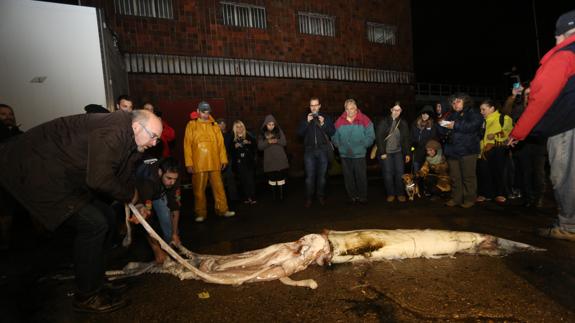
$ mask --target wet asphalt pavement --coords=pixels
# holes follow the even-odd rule
[[[544,209],[522,208],[520,200],[510,200],[503,206],[488,202],[469,209],[444,207],[443,202],[421,199],[406,203],[385,203],[382,180],[370,180],[369,201],[367,205],[347,205],[342,178],[330,179],[328,203],[323,208],[316,203],[309,210],[303,207],[304,180],[298,179],[289,181],[286,199],[282,202],[272,201],[271,195],[261,186],[258,203],[252,206],[238,205],[236,218],[222,219],[210,215],[205,223],[196,224],[188,206],[184,210],[181,221],[182,243],[195,252],[210,254],[227,254],[262,248],[274,243],[293,241],[306,234],[320,232],[324,229],[340,230],[429,228],[486,233],[548,249],[544,252],[515,254],[504,257],[458,255],[454,258],[418,259],[335,265],[327,267],[311,266],[291,277],[295,279],[315,279],[320,286],[315,290],[286,286],[277,281],[231,286],[209,284],[199,281],[182,281],[169,275],[149,274],[130,279],[125,296],[132,303],[127,308],[111,313],[96,315],[74,313],[71,308],[74,285],[71,279],[71,233],[64,231],[52,236],[40,236],[20,221],[15,247],[8,251],[0,251],[0,322],[316,322],[575,322],[575,243],[541,238],[532,233],[535,228],[550,225],[556,217],[552,196],[547,196]],[[117,248],[111,251],[110,268],[120,268],[129,261],[149,261],[153,258],[140,231],[131,249]]]

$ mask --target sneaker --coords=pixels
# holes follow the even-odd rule
[[[469,208],[473,207],[475,203],[473,202],[468,202],[461,204],[461,207],[464,208]]]
[[[481,203],[487,201],[488,199],[486,197],[482,196],[477,196],[476,200],[475,200],[477,203]]]
[[[368,204],[368,200],[366,199],[361,199],[361,197],[358,201],[358,203],[364,205]]]
[[[395,201],[395,196],[393,195],[389,195],[386,200],[387,202],[391,202]]]
[[[506,202],[506,198],[503,196],[496,196],[495,198],[495,202],[500,203],[504,203]]]
[[[560,229],[562,228],[556,227],[553,227],[549,228],[542,228],[537,230],[537,234],[540,236],[548,238],[560,239],[564,240],[575,241],[575,232],[571,232]]]
[[[406,197],[402,195],[401,195],[399,196],[398,197],[398,201],[401,202],[406,202]]]
[[[445,205],[445,206],[452,207],[456,206],[457,204],[454,200],[450,200],[446,202]]]
[[[124,307],[128,305],[127,301],[119,297],[110,295],[110,294],[104,291],[101,291],[96,294],[92,296],[88,297],[84,299],[78,296],[76,296],[73,303],[73,307],[74,311],[80,312],[91,313],[105,313],[114,311]]]
[[[195,218],[195,222],[199,222],[197,223],[205,221],[205,217],[201,217],[199,216]]]
[[[227,217],[231,217],[235,216],[236,212],[235,214],[235,211],[228,211],[230,210],[226,211],[226,212],[222,214],[222,216]]]
[[[257,203],[257,201],[255,200],[250,200],[250,205],[253,205]]]

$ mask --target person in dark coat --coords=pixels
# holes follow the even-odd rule
[[[328,167],[330,150],[333,155],[333,147],[329,139],[335,132],[335,128],[331,117],[320,112],[321,104],[317,97],[310,98],[310,110],[301,121],[298,128],[298,135],[303,138],[304,146],[304,162],[306,177],[305,181],[306,187],[306,201],[304,205],[307,208],[311,206],[314,194],[316,194],[319,201],[322,206],[325,204],[325,194],[326,178]]]
[[[417,172],[426,160],[426,143],[431,139],[436,138],[436,131],[435,122],[433,116],[433,107],[429,105],[425,105],[419,113],[411,128],[411,144],[414,149],[413,154],[413,172]]]
[[[272,115],[267,115],[264,119],[257,141],[258,149],[263,152],[263,169],[269,184],[272,189],[274,199],[283,200],[283,188],[286,183],[287,173],[289,164],[285,148],[287,144],[286,136]]]
[[[112,230],[114,214],[109,205],[111,199],[126,202],[138,201],[138,195],[132,178],[134,164],[144,150],[155,145],[162,132],[161,120],[148,111],[135,111],[131,113],[120,111],[107,114],[83,114],[59,118],[31,129],[14,139],[0,145],[0,186],[7,191],[28,210],[33,218],[47,229],[52,231],[63,225],[75,227],[74,256],[77,291],[74,302],[74,310],[88,312],[108,312],[126,306],[125,300],[110,294],[104,287],[105,254],[104,250]],[[142,214],[150,215],[144,205],[136,205]]]
[[[257,145],[256,140],[247,130],[245,124],[240,120],[235,120],[232,129],[233,139],[230,157],[233,170],[237,175],[241,186],[245,204],[256,204],[255,193],[255,177]]]
[[[444,153],[448,162],[450,176],[452,180],[452,198],[445,204],[450,207],[458,205],[467,208],[474,206],[477,193],[477,181],[476,170],[477,158],[480,152],[480,133],[483,122],[483,119],[479,112],[473,108],[471,99],[467,94],[461,93],[453,95],[451,101],[453,112],[444,120],[440,121],[438,130],[447,138],[444,149]]]
[[[13,219],[16,213],[19,213],[20,207],[16,201],[6,192],[0,188],[0,249],[8,249],[11,239],[11,231]],[[11,106],[4,104],[0,104],[0,143],[8,140],[22,133],[17,124],[14,112]]]
[[[390,114],[379,122],[376,133],[377,150],[377,154],[382,170],[388,202],[393,202],[397,196],[399,202],[405,202],[406,198],[404,194],[404,186],[402,181],[402,177],[404,173],[404,165],[410,161],[410,137],[409,128],[407,122],[400,117],[402,110],[398,103],[390,109]]]

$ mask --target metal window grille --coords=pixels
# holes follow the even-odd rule
[[[228,76],[237,76],[293,78],[308,79],[349,81],[356,82],[409,84],[413,83],[413,74],[409,72],[395,71],[332,65],[323,65],[276,61],[211,57],[184,56],[155,54],[125,54],[125,62],[129,73],[168,74],[205,75]]]
[[[368,22],[367,25],[367,37],[370,42],[380,43],[384,44],[393,45],[397,44],[397,27],[378,23]]]
[[[324,36],[328,36],[335,37],[335,17],[321,14],[305,12],[298,12],[298,18],[299,32],[304,34],[308,34]]]
[[[266,29],[266,14],[265,7],[257,6],[249,4],[228,2],[220,2],[222,11],[223,23],[226,25],[241,27],[245,27]]]
[[[174,19],[174,11],[173,0],[114,0],[114,5],[116,14],[136,16],[169,19]]]

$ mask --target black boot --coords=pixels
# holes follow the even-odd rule
[[[277,182],[272,181],[268,181],[269,186],[270,185],[272,193],[272,197],[273,201],[276,201],[277,197],[276,198],[277,192],[276,194],[277,188],[276,190],[277,184]]]
[[[284,185],[279,185],[277,186],[278,190],[278,195],[279,201],[283,201],[284,198],[283,193],[284,193],[283,190]]]

